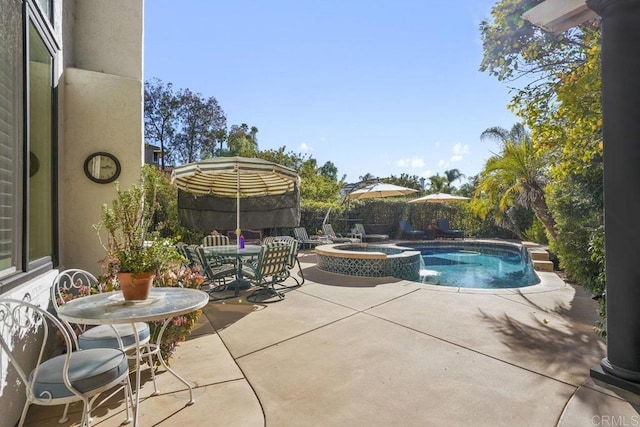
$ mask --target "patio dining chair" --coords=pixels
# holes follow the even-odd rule
[[[225,290],[226,288],[227,279],[235,277],[235,265],[228,262],[224,259],[220,257],[212,255],[205,255],[204,251],[200,245],[185,245],[183,248],[190,263],[190,267],[194,268],[201,272],[206,278],[205,282],[211,287],[205,292],[210,293]]]
[[[77,348],[83,350],[101,348],[121,349],[132,358],[136,347],[136,330],[141,350],[140,354],[147,359],[154,388],[154,395],[159,394],[152,357],[157,354],[157,347],[150,342],[151,337],[149,324],[144,322],[136,322],[135,331],[131,324],[104,325],[92,326],[80,324],[72,324],[64,320],[60,321],[74,337],[77,341]],[[98,284],[98,280],[90,273],[81,269],[68,269],[60,272],[55,278],[50,291],[52,305],[57,316],[60,307],[70,300],[96,293],[102,292],[102,287]]]
[[[205,246],[212,246],[229,245],[230,243],[229,237],[226,235],[219,234],[215,235],[206,235],[202,240],[202,245]]]
[[[131,401],[131,390],[127,357],[124,351],[114,348],[95,348],[78,350],[76,338],[59,319],[44,309],[25,301],[9,299],[0,299],[0,345],[8,357],[10,365],[16,370],[11,375],[17,374],[18,380],[25,387],[26,399],[18,425],[23,426],[30,404],[49,406],[67,404],[61,422],[67,422],[67,407],[71,402],[83,401],[83,408],[80,425],[89,427],[91,412],[97,399],[116,385],[121,385],[100,403],[104,402],[123,389],[126,407],[126,422],[130,422],[129,402]],[[58,337],[62,340],[62,354],[47,359],[49,338]],[[32,357],[25,357],[24,348],[32,345],[38,347],[32,354],[36,357],[35,368],[31,369]]]
[[[359,235],[351,232],[349,236],[345,236],[341,234],[337,234],[334,230],[331,224],[326,223],[322,225],[322,229],[325,236],[330,240],[335,243],[360,243],[361,239]]]
[[[209,235],[205,236],[202,240],[202,246],[222,246],[231,245],[229,237],[230,236],[219,234],[215,235]],[[226,264],[235,264],[236,260],[232,257],[220,257],[217,259],[217,263]]]
[[[269,301],[270,298],[276,297],[278,302],[284,298],[284,294],[278,291],[274,286],[284,281],[287,276],[287,269],[289,264],[291,248],[291,243],[281,241],[277,241],[263,245],[256,265],[249,265],[248,270],[250,270],[249,275],[253,283],[260,288],[245,298],[250,302],[256,302],[267,303],[276,301]],[[264,296],[264,299],[257,299]]]
[[[290,236],[269,236],[264,238],[264,244],[279,242],[285,242],[290,244],[290,251],[287,266],[287,276],[283,280],[290,276],[296,283],[296,285],[288,286],[281,285],[282,287],[287,288],[299,287],[303,284],[305,280],[302,268],[298,256],[298,241],[294,238]],[[301,281],[298,280],[295,275],[291,274],[291,272],[296,265],[297,264]]]

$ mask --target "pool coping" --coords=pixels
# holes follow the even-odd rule
[[[388,255],[382,252],[352,251],[347,249],[341,249],[341,247],[351,247],[366,248],[370,246],[382,246],[378,244],[362,243],[339,243],[335,244],[330,244],[317,246],[315,249],[317,255],[341,258],[375,259],[386,259]],[[403,248],[392,244],[385,246]]]

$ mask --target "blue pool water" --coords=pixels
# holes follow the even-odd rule
[[[420,245],[413,249],[421,251],[422,263],[420,267],[420,282],[430,284],[445,286],[469,288],[516,288],[529,286],[539,283],[539,278],[535,273],[527,250],[519,246],[492,244],[471,244],[464,242],[446,244]]]

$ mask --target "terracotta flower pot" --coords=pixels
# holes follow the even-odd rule
[[[118,273],[118,278],[124,299],[128,301],[141,300],[146,300],[149,295],[155,275],[152,273],[122,273]]]

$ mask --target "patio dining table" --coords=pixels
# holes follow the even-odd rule
[[[209,294],[195,289],[166,287],[168,288],[152,288],[147,300],[141,301],[125,301],[121,291],[100,293],[79,298],[69,301],[60,307],[58,313],[60,318],[73,323],[90,325],[111,324],[131,324],[136,338],[136,378],[133,426],[138,426],[140,378],[140,365],[141,351],[138,334],[136,328],[136,322],[164,321],[156,342],[154,351],[164,368],[188,387],[190,395],[189,406],[195,402],[191,385],[171,368],[167,365],[162,357],[160,344],[165,330],[170,320],[176,316],[190,313],[203,307],[209,302]]]
[[[234,296],[239,296],[239,289],[248,289],[251,287],[251,283],[247,280],[243,278],[243,259],[248,258],[252,258],[258,256],[262,250],[262,246],[256,245],[245,245],[243,249],[236,245],[218,245],[214,246],[202,246],[206,257],[232,257],[236,258],[236,278],[228,285],[235,288]]]

